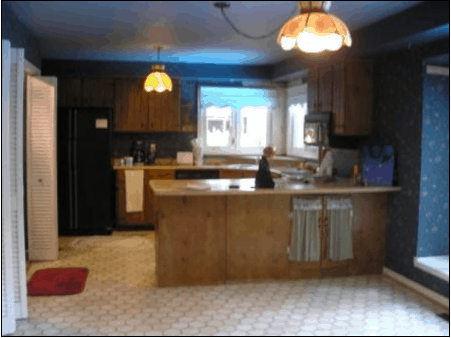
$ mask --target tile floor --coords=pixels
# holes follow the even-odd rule
[[[449,336],[449,322],[437,316],[443,310],[422,297],[388,278],[381,276],[372,276],[282,281],[271,281],[211,286],[156,288],[152,286],[155,280],[154,253],[145,250],[146,245],[153,247],[153,235],[146,233],[115,233],[113,238],[62,239],[61,262],[41,263],[30,268],[29,275],[38,269],[55,266],[85,266],[91,270],[84,292],[79,295],[43,297],[29,297],[29,319],[18,322],[18,329],[12,336],[145,336],[252,336],[280,336],[284,335],[329,336],[363,336],[367,335],[386,336]],[[143,268],[152,259],[151,268]],[[103,265],[99,266],[97,260],[101,260]],[[106,256],[113,253],[111,260]]]

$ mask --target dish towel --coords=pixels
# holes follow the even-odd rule
[[[144,174],[144,170],[125,170],[125,180],[126,202],[126,213],[137,212],[143,212],[143,196]]]

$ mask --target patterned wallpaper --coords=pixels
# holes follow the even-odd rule
[[[423,61],[429,57],[449,52],[449,40],[441,40],[435,43],[414,48],[406,49],[399,52],[382,55],[374,60],[374,137],[384,137],[386,144],[394,144],[398,157],[398,177],[402,192],[389,194],[388,201],[388,218],[385,266],[449,298],[449,283],[439,279],[412,266],[417,253],[419,214],[422,129]]]
[[[7,2],[2,1],[2,12],[1,17],[2,39],[6,39],[10,41],[13,48],[25,48],[25,58],[35,66],[41,69],[41,57],[40,44],[38,40],[31,30],[19,21],[14,13],[6,3]]]
[[[421,167],[420,200],[418,239],[418,256],[422,257],[442,255],[449,255],[449,187],[449,121],[449,93],[450,87],[449,76],[428,75],[424,75],[423,104],[422,158]]]

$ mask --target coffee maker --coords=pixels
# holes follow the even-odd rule
[[[133,142],[132,151],[131,156],[132,156],[134,160],[133,161],[135,165],[143,165],[145,161],[145,157],[144,146],[143,141],[140,141],[138,140]]]

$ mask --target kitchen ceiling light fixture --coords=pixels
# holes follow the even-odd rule
[[[172,92],[172,82],[169,76],[165,71],[165,66],[162,64],[157,64],[152,66],[152,71],[147,77],[144,84],[144,89],[148,92],[155,90],[156,92],[161,93],[167,90],[167,91]],[[158,43],[154,48],[156,48],[158,52],[158,63],[160,60],[160,51],[164,46]]]
[[[300,14],[286,22],[280,31],[277,41],[283,50],[288,51],[297,46],[302,51],[308,53],[317,53],[326,50],[333,51],[337,51],[344,45],[350,47],[352,43],[350,32],[347,26],[342,20],[335,16],[325,12],[330,9],[331,1],[298,1],[298,5]]]

